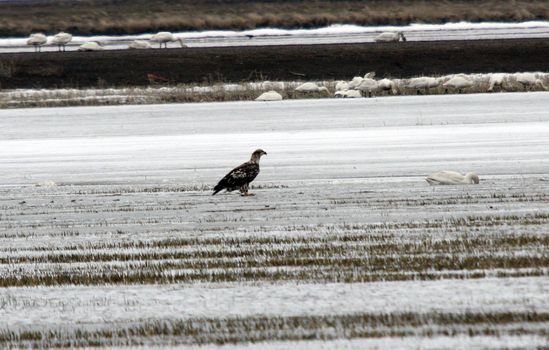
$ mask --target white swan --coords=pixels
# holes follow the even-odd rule
[[[506,82],[507,78],[507,74],[503,73],[494,73],[490,75],[489,82],[489,87],[487,91],[492,92],[496,86],[500,88],[501,91],[503,88],[503,84]]]
[[[389,92],[389,91],[394,95],[396,95],[398,91],[397,90],[397,86],[395,82],[389,79],[385,78],[379,81],[378,82],[378,88],[379,90]]]
[[[339,90],[334,93],[335,98],[336,97],[343,98],[358,98],[362,97],[361,92],[357,90],[351,90],[353,89],[349,90]]]
[[[383,32],[373,39],[377,42],[398,42],[401,38],[404,43],[407,40],[402,32]]]
[[[416,77],[418,78],[413,78],[408,81],[406,85],[407,88],[415,89],[417,94],[419,95],[421,90],[425,90],[426,93],[429,93],[429,89],[438,87],[441,83],[442,82],[442,78],[425,77]]]
[[[346,98],[361,98],[362,96],[361,92],[358,90],[346,90],[344,96]]]
[[[100,51],[104,50],[104,47],[98,42],[94,41],[90,41],[83,44],[78,48],[78,51]]]
[[[338,81],[335,86],[335,90],[338,91],[344,91],[349,90],[349,83],[344,81]]]
[[[176,42],[176,41],[180,43],[181,47],[188,47],[184,44],[183,39],[175,37],[172,33],[168,32],[159,32],[151,37],[150,41],[159,43],[161,45],[158,47],[162,48],[163,43],[165,48],[167,48],[167,43],[170,42]]]
[[[378,82],[375,80],[370,78],[366,78],[362,80],[362,82],[355,88],[363,92],[367,92],[369,97],[371,97],[372,93],[378,90]]]
[[[41,46],[47,43],[47,37],[42,33],[33,33],[35,34],[31,34],[27,41],[27,45],[31,45],[34,46],[35,52],[40,52],[41,50]]]
[[[355,89],[364,79],[364,78],[359,76],[355,76],[348,84],[348,88],[351,89]]]
[[[361,84],[364,79],[370,79],[374,78],[376,73],[374,72],[367,72],[364,77],[358,76],[353,77],[353,78],[348,84],[348,89],[355,89]]]
[[[262,94],[254,100],[257,101],[280,101],[283,99],[282,95],[277,92],[273,90],[272,90]]]
[[[296,88],[295,87],[295,91],[302,92],[308,92],[306,93],[313,92],[329,92],[327,88],[318,86],[316,83],[308,82],[307,82],[300,85]]]
[[[525,91],[530,87],[541,86],[544,90],[548,90],[548,88],[543,84],[542,80],[538,79],[535,73],[517,73],[516,72],[515,77],[518,83],[522,84]]]
[[[128,44],[128,48],[131,49],[149,49],[153,47],[146,41],[142,40],[141,40],[135,40]]]
[[[536,84],[542,87],[544,90],[549,91],[549,86],[546,86],[542,80],[538,79],[537,78]]]
[[[444,83],[443,85],[446,89],[446,93],[447,92],[449,87],[450,88],[457,89],[459,93],[461,93],[463,89],[467,88],[472,87],[474,83],[473,80],[472,80],[467,77],[463,75],[456,75]]]
[[[452,171],[441,171],[432,174],[425,178],[428,183],[432,185],[444,185],[467,184],[479,184],[479,178],[477,174],[473,172],[470,172],[465,175]]]
[[[61,51],[65,51],[66,49],[66,44],[70,42],[72,39],[72,35],[68,33],[62,32],[61,32],[57,34],[52,38],[52,44],[54,44],[58,46],[58,50]]]

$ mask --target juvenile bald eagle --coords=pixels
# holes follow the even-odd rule
[[[239,189],[243,196],[249,196],[254,194],[248,193],[249,185],[256,177],[260,172],[259,162],[262,155],[267,155],[267,153],[260,149],[258,149],[252,153],[250,161],[246,162],[235,168],[219,181],[219,183],[214,187],[214,191],[212,195],[214,195],[224,189],[229,192]]]

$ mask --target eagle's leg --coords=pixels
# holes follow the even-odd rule
[[[254,196],[254,194],[248,192],[249,188],[249,184],[244,184],[240,189],[241,195],[244,196]]]

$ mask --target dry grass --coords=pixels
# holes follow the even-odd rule
[[[158,0],[153,2],[144,0],[129,1],[93,0],[94,1],[70,2],[70,6],[59,6],[60,1],[33,5],[0,4],[0,36],[14,35],[25,36],[34,31],[41,31],[52,33],[62,30],[78,34],[113,34],[151,32],[162,30],[247,29],[261,27],[313,27],[324,26],[336,23],[353,23],[366,25],[383,24],[404,24],[412,22],[422,22],[437,23],[462,20],[475,21],[519,21],[549,18],[549,4],[542,0],[437,1],[433,0],[411,1],[392,0],[384,1],[330,1],[324,0],[306,1],[302,0],[269,2],[256,0],[248,1],[180,1]]]
[[[5,267],[0,280],[0,287],[77,284],[93,285],[104,284],[252,281],[289,281],[362,282],[366,281],[456,278],[482,278],[490,275],[505,276],[533,276],[546,275],[549,267],[549,236],[522,233],[502,235],[498,233],[502,226],[543,226],[549,218],[547,214],[523,216],[514,215],[462,218],[393,224],[343,225],[330,229],[338,234],[317,235],[322,226],[303,228],[311,234],[295,237],[243,237],[183,238],[144,242],[138,241],[96,244],[81,246],[68,246],[61,249],[38,249],[35,254],[27,255],[12,251],[0,259],[0,265]],[[411,241],[405,241],[399,233],[402,229],[409,232]],[[438,232],[451,233],[451,238],[435,238]],[[138,209],[151,212],[167,209],[162,207]],[[26,266],[42,266],[22,273]],[[290,232],[301,229],[289,227],[285,231]],[[174,231],[174,235],[179,236],[185,233]]]
[[[438,254],[455,250],[464,256],[475,253],[475,244],[486,248],[485,254],[497,253],[498,249],[489,247],[491,239],[499,243],[500,253],[509,252],[512,247],[527,247],[526,253],[537,254],[533,246],[548,247],[548,242],[541,239],[538,233],[543,231],[549,218],[545,211],[517,215],[496,213],[480,215],[464,215],[443,220],[394,221],[373,223],[348,222],[307,225],[307,221],[316,223],[316,212],[310,212],[305,222],[299,217],[277,222],[277,218],[288,215],[283,204],[274,202],[268,207],[203,207],[191,191],[209,191],[207,185],[155,185],[127,186],[116,185],[112,186],[60,186],[70,192],[52,202],[47,196],[43,204],[19,204],[23,198],[28,199],[28,195],[9,201],[11,195],[4,193],[6,200],[1,204],[0,239],[22,239],[26,242],[40,241],[43,234],[65,243],[61,246],[46,244],[33,245],[23,251],[9,245],[0,249],[4,253],[2,262],[14,267],[27,263],[46,263],[50,269],[60,262],[94,263],[124,261],[134,265],[155,264],[152,269],[163,271],[168,267],[166,259],[175,258],[180,259],[178,267],[200,265],[195,259],[218,259],[212,265],[225,263],[234,267],[258,267],[244,260],[252,258],[254,245],[271,260],[264,265],[273,267],[277,258],[282,262],[295,256],[292,252],[283,252],[290,245],[307,256],[319,251],[324,259],[332,257],[357,257],[370,249],[382,255],[382,249],[395,250],[394,244],[410,247],[410,252],[420,252],[416,240],[427,246]],[[329,196],[321,203],[311,203],[313,208],[328,207],[339,210],[382,212],[389,210],[408,211],[432,211],[445,206],[464,208],[488,207],[493,205],[543,207],[547,204],[548,198],[544,191],[524,193],[520,191],[509,193],[491,190],[473,194],[454,193],[450,195],[430,194],[381,198],[369,196]],[[265,184],[260,185],[275,192],[293,191],[277,184]],[[246,237],[234,237],[234,225],[248,228]],[[107,235],[113,239],[76,243],[90,235],[100,237]],[[257,214],[265,218],[264,224],[246,222]],[[146,237],[127,239],[126,235],[147,231]],[[277,230],[292,236],[272,236],[273,224]],[[440,240],[440,233],[444,233],[457,241]],[[336,244],[350,249],[347,256]],[[195,213],[181,218],[180,212]],[[191,227],[186,224],[180,227],[182,221],[192,222]],[[48,193],[32,196],[37,200]],[[87,202],[87,197],[98,201]],[[200,238],[193,238],[197,235],[206,235]],[[166,240],[165,231],[171,238]],[[304,208],[310,204],[305,200]],[[82,218],[74,222],[73,217]],[[87,269],[95,269],[91,264]]]
[[[527,312],[480,312],[471,311],[462,313],[445,313],[441,312],[419,313],[411,312],[376,314],[362,313],[345,315],[274,317],[203,318],[141,321],[134,324],[106,327],[93,330],[75,330],[63,329],[47,331],[24,330],[17,332],[0,332],[0,344],[42,348],[59,347],[73,348],[76,343],[78,347],[99,346],[127,346],[146,345],[148,339],[158,337],[167,340],[172,344],[204,344],[213,343],[220,344],[285,340],[306,340],[321,339],[391,337],[418,336],[429,337],[442,335],[493,336],[514,335],[547,336],[549,333],[542,328],[543,323],[549,321],[549,313]]]

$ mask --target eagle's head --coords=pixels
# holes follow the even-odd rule
[[[267,153],[261,149],[257,149],[252,153],[251,160],[253,162],[258,163],[262,155],[267,155]]]

